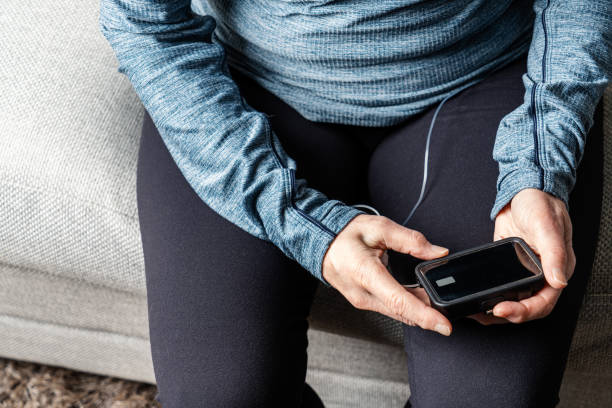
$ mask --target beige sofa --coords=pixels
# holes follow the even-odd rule
[[[112,51],[97,29],[97,1],[40,3],[30,0],[6,0],[0,12],[0,194],[0,356],[55,365],[147,382],[154,382],[148,337],[143,261],[136,204],[136,160],[143,109],[126,78],[119,74]],[[311,317],[308,379],[330,407],[402,407],[409,394],[400,325],[379,315],[355,310],[333,290],[320,290]],[[562,391],[563,407],[591,407],[612,406],[612,325],[610,317],[612,298],[612,92],[608,92],[606,102],[605,188],[601,229],[593,274],[574,341]]]

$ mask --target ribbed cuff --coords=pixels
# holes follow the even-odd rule
[[[332,287],[323,277],[322,272],[323,260],[328,249],[335,238],[346,226],[350,221],[358,215],[366,213],[358,209],[340,203],[332,208],[326,216],[320,222],[335,234],[333,236],[323,230],[318,234],[311,234],[312,240],[310,247],[312,252],[305,254],[308,259],[308,270],[327,287]]]
[[[569,193],[571,188],[568,184],[569,179],[567,175],[545,172],[541,173],[540,170],[531,168],[529,169],[518,169],[511,171],[501,178],[501,183],[498,187],[496,199],[490,213],[490,218],[493,222],[497,215],[502,208],[511,201],[514,196],[523,189],[532,188],[546,192],[562,200],[569,212]]]

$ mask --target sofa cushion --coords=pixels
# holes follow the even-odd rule
[[[135,185],[137,152],[143,109],[125,76],[119,74],[113,53],[98,29],[94,2],[64,2],[64,8],[57,3],[45,6],[33,1],[21,2],[11,1],[0,16],[0,31],[3,40],[0,70],[0,124],[0,190],[0,263],[28,268],[64,277],[80,279],[110,287],[144,293],[143,263],[137,216]]]

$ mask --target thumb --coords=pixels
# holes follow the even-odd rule
[[[428,260],[433,259],[447,255],[449,251],[448,248],[434,245],[428,241],[424,234],[418,231],[404,227],[388,219],[382,225],[381,231],[386,249],[391,249],[398,252],[411,255],[417,258]]]
[[[562,239],[555,234],[546,234],[542,233],[537,237],[539,238],[537,246],[540,253],[543,271],[547,281],[553,288],[560,289],[567,286],[567,278],[565,275],[566,264],[568,256],[567,254],[565,245]]]

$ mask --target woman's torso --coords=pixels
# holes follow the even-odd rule
[[[216,38],[226,49],[229,64],[255,80],[310,120],[366,126],[385,126],[395,124],[443,99],[449,92],[513,60],[528,50],[533,23],[532,1],[512,0],[417,1],[413,0],[377,1],[349,0],[345,1],[217,0],[194,0],[193,9],[198,13],[211,15],[217,20]]]

